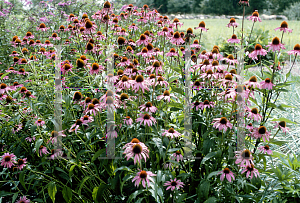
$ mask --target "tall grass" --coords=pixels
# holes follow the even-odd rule
[[[202,20],[191,19],[180,20],[185,24],[179,30],[185,30],[191,27],[191,28],[198,27],[198,24],[202,21],[204,21],[206,25],[206,28],[209,28],[208,32],[203,32],[201,41],[204,42],[205,48],[210,50],[215,45],[223,40],[226,40],[230,38],[232,34],[232,28],[228,28],[225,26],[229,23],[229,19],[206,19]],[[284,33],[283,40],[284,45],[285,43],[286,50],[292,50],[295,44],[300,43],[300,32],[299,21],[287,21],[289,29],[293,29],[293,33]],[[282,32],[278,31],[274,31],[275,28],[280,27],[282,20],[262,20],[262,22],[256,22],[253,29],[260,28],[264,30],[269,30],[270,35],[272,38],[276,36],[281,37]],[[249,33],[254,22],[247,20],[245,20],[244,24],[247,38]],[[235,33],[241,30],[242,20],[237,20],[236,18],[236,22],[239,23],[239,27],[235,29]],[[200,30],[195,30],[195,34],[199,34]],[[270,40],[271,42],[271,37]]]

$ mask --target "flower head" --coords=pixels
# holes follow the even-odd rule
[[[285,32],[287,32],[287,31],[291,33],[293,30],[288,28],[288,23],[285,21],[283,21],[280,26],[281,27],[278,27],[274,29],[275,31],[278,30]]]
[[[278,51],[282,48],[283,49],[287,49],[283,46],[285,45],[280,43],[280,39],[278,37],[274,37],[272,40],[272,42],[268,45],[265,47],[269,47],[268,51],[273,50],[271,51],[275,51],[279,50]]]
[[[136,164],[137,160],[141,165],[141,161],[143,157],[145,162],[146,162],[146,157],[150,158],[149,157],[149,151],[147,146],[143,143],[136,139],[136,140],[133,139],[132,141],[124,146],[127,149],[125,149],[123,154],[127,154],[125,156],[126,159],[127,157],[127,161],[131,158],[135,159],[134,160],[134,164]]]
[[[136,181],[135,182],[135,186],[138,187],[140,182],[142,181],[142,184],[145,189],[146,187],[146,180],[147,182],[148,188],[150,183],[149,180],[154,183],[154,180],[150,177],[152,176],[156,176],[156,174],[151,173],[153,172],[147,171],[141,170],[143,171],[138,172],[136,176],[133,178],[132,182]]]
[[[231,169],[227,168],[224,168],[223,170],[218,173],[219,174],[221,174],[220,179],[222,181],[223,181],[225,176],[226,176],[226,178],[230,183],[231,181],[231,177],[234,181],[235,180],[234,173],[229,170]]]
[[[226,132],[228,127],[229,128],[232,129],[233,125],[225,118],[227,117],[223,117],[221,118],[216,118],[212,120],[214,120],[213,123],[214,123],[213,127],[217,128],[220,132],[223,129],[225,129]]]
[[[170,181],[166,181],[164,184],[164,186],[169,186],[165,189],[167,190],[171,189],[171,191],[175,190],[175,188],[179,189],[184,186],[184,183],[180,181],[182,180],[176,180],[176,177],[174,180],[170,179]]]
[[[8,167],[6,168],[10,168],[15,164],[12,162],[15,162],[15,155],[13,154],[8,153],[4,153],[4,155],[2,155],[1,166]]]
[[[250,150],[246,149],[243,150],[234,152],[236,153],[236,158],[237,158],[235,162],[235,164],[239,164],[240,162],[240,166],[247,165],[245,166],[251,165],[253,158],[251,154]]]

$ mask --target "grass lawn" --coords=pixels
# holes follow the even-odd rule
[[[205,43],[207,49],[211,50],[214,45],[218,45],[221,40],[225,40],[229,39],[232,35],[232,27],[227,29],[226,25],[229,23],[229,19],[204,19],[206,26],[209,30],[203,34],[201,41]],[[295,44],[300,44],[300,32],[299,21],[287,21],[289,29],[293,29],[293,33],[284,33],[283,40],[283,44],[286,44],[286,50],[292,50]],[[256,22],[253,29],[260,28],[264,30],[269,30],[272,37],[278,36],[277,37],[281,38],[282,32],[278,31],[274,31],[275,28],[280,27],[282,20],[262,20],[262,22]],[[194,29],[194,27],[198,27],[198,24],[203,20],[190,19],[180,20],[185,24],[179,30],[185,30],[190,27]],[[244,27],[246,30],[246,36],[248,36],[250,32],[253,22],[245,19],[244,23]],[[237,23],[239,23],[239,27],[235,30],[241,31],[242,20],[236,20]],[[196,34],[199,34],[200,29],[198,30],[194,30]],[[270,41],[271,43],[271,38]]]

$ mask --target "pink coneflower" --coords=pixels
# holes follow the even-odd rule
[[[171,96],[174,98],[179,99],[172,93],[171,93],[167,90],[165,90],[163,94],[157,97],[157,100],[165,99],[163,100],[170,102],[171,100]]]
[[[143,123],[146,127],[146,125],[151,126],[154,124],[152,123],[156,123],[156,119],[150,115],[146,113],[147,114],[140,113],[139,117],[140,115],[140,117],[135,120],[138,122],[140,122],[141,125]]]
[[[286,128],[286,122],[284,121],[280,121],[279,123],[275,122],[277,124],[273,127],[276,128],[280,127],[284,133],[288,132],[290,130],[287,126]]]
[[[253,131],[252,136],[257,139],[259,138],[263,138],[263,141],[266,142],[265,140],[268,140],[269,142],[269,136],[271,135],[267,130],[265,126],[260,126],[259,128],[255,128]]]
[[[4,94],[4,93],[9,91],[10,89],[11,88],[4,83],[3,82],[0,86],[0,94]]]
[[[17,124],[19,125],[15,125],[15,128],[14,126],[12,130],[13,134],[14,134],[22,129],[22,124]]]
[[[280,39],[278,37],[274,37],[272,40],[272,42],[268,45],[265,47],[269,47],[268,51],[273,50],[271,51],[275,51],[279,50],[278,51],[282,48],[283,49],[287,49],[283,46],[285,45],[280,43]]]
[[[161,74],[163,71],[161,62],[157,61],[154,61],[152,65],[152,66],[147,67],[146,70],[146,71],[150,71],[152,74],[154,70],[157,76],[159,71]]]
[[[240,162],[240,166],[242,166],[246,164],[246,166],[252,165],[251,164],[253,161],[253,156],[251,154],[250,150],[246,149],[239,151],[235,151],[236,155],[235,155],[237,159],[236,158],[235,164],[239,164]]]
[[[278,30],[285,32],[287,32],[287,31],[291,33],[293,30],[288,28],[288,23],[285,21],[283,21],[280,26],[280,27],[274,29],[275,31]]]
[[[143,171],[138,172],[136,176],[133,178],[132,182],[136,181],[135,182],[135,186],[138,187],[140,182],[142,181],[142,184],[144,188],[146,188],[146,184],[145,184],[147,180],[147,186],[149,187],[150,182],[149,181],[149,180],[154,183],[154,180],[150,177],[152,176],[156,176],[156,174],[151,173],[153,172],[147,171],[141,170]]]
[[[97,28],[97,24],[96,26],[95,22],[88,20],[85,22],[85,29],[84,33],[86,34],[90,34],[95,32]]]
[[[39,147],[39,154],[42,158],[42,154],[49,154],[49,152],[48,152],[46,147],[42,145]]]
[[[163,136],[170,137],[171,139],[176,138],[182,135],[177,131],[173,129],[175,128],[170,128],[169,130],[165,130],[164,134],[163,132],[162,135]]]
[[[232,27],[236,27],[234,28],[238,27],[239,24],[235,22],[237,21],[233,18],[231,18],[229,24],[227,24],[228,29],[229,28]]]
[[[57,33],[53,33],[51,37],[49,37],[50,39],[55,40],[60,40],[62,38],[58,37]]]
[[[77,135],[77,129],[82,125],[86,125],[88,124],[81,121],[83,120],[77,119],[75,123],[75,124],[72,125],[69,131],[70,132],[76,131],[75,132]],[[76,129],[73,129],[74,128]]]
[[[149,85],[147,81],[143,79],[145,78],[141,75],[137,75],[139,76],[136,76],[135,80],[131,80],[128,82],[132,83],[132,87],[134,91],[135,89],[135,92],[138,92],[139,89],[142,89],[143,94],[145,89],[146,90],[149,91],[148,85]]]
[[[136,164],[137,160],[141,165],[141,160],[144,158],[145,163],[146,161],[146,157],[150,158],[149,157],[149,154],[148,156],[149,151],[147,147],[144,143],[138,141],[138,144],[136,141],[132,140],[132,142],[127,144],[127,145],[123,147],[127,149],[125,149],[123,154],[127,154],[125,155],[125,159],[127,156],[127,161],[131,158],[135,159],[134,160],[134,164]]]
[[[30,199],[27,199],[26,196],[22,196],[24,197],[20,197],[20,199],[15,203],[30,203]]]
[[[135,23],[133,23],[127,28],[134,30],[134,31],[139,29],[138,26],[137,27]]]
[[[256,87],[260,88],[260,83],[257,82],[257,80],[256,76],[251,76],[253,77],[250,77],[249,81],[247,81],[246,80],[245,85],[249,85],[251,87],[255,88]]]
[[[123,119],[124,123],[125,124],[131,126],[133,122],[134,121],[130,118],[132,117],[127,116]]]
[[[151,113],[155,113],[157,109],[155,106],[153,106],[151,102],[147,102],[147,103],[140,106],[140,111],[150,112]]]
[[[122,76],[121,80],[118,82],[116,86],[121,89],[126,89],[126,90],[130,89],[130,88],[132,84],[132,81],[131,83],[128,77],[124,75],[125,76]]]
[[[249,113],[247,117],[248,118],[253,119],[255,121],[259,121],[263,118],[262,117],[258,112],[258,109],[256,108],[252,108],[251,111],[249,107],[246,107],[246,108]]]
[[[271,151],[269,145],[263,145],[259,147],[258,146],[258,150],[263,153],[266,154],[266,153],[270,155],[273,154],[272,151],[272,149]]]
[[[212,71],[214,70],[209,69],[204,73],[200,74],[200,78],[202,78],[209,79],[206,81],[210,81],[209,80],[215,78],[213,79],[217,79],[217,75]]]
[[[90,74],[97,74],[102,70],[104,70],[104,67],[103,66],[98,64],[99,63],[93,63],[91,67],[90,68]]]
[[[46,122],[40,119],[39,119],[34,123],[38,126],[43,126],[45,123]]]
[[[145,47],[141,50],[142,51],[136,54],[138,56],[142,55],[140,56],[147,57],[151,57],[152,55],[152,53],[148,51],[149,50]]]
[[[129,66],[131,64],[129,59],[126,57],[122,57],[122,58],[119,64],[117,65],[118,67],[123,66]]]
[[[202,21],[198,24],[200,25],[194,29],[201,29],[202,31],[206,31],[206,33],[208,29],[204,27],[206,26],[204,21]]]
[[[169,83],[167,81],[166,82],[162,76],[159,76],[157,80],[157,83],[154,85],[157,86],[158,85],[168,87]]]
[[[246,172],[247,172],[246,175],[247,179],[251,173],[250,179],[254,178],[253,177],[253,173],[255,176],[256,177],[260,176],[259,175],[259,173],[257,169],[253,167],[255,166],[252,164],[245,166],[241,166],[245,169],[240,173],[242,174]]]
[[[94,121],[93,117],[91,116],[86,115],[80,118],[80,119],[83,123],[87,123],[86,124]]]
[[[295,45],[293,50],[286,52],[290,55],[293,55],[291,54],[298,56],[296,55],[300,55],[300,45],[298,44]]]
[[[106,138],[112,139],[113,138],[117,138],[117,134],[118,135],[116,130],[115,129],[115,125],[110,125],[110,126],[107,131],[106,136]]]
[[[174,160],[175,160],[176,158],[177,162],[179,162],[179,160],[183,161],[183,157],[180,151],[181,150],[177,150],[176,152],[172,154],[171,159]]]
[[[173,35],[173,36],[170,41],[172,44],[179,45],[183,44],[185,42],[181,37],[179,32],[177,30]]]
[[[112,74],[108,74],[106,77],[107,82],[110,83],[114,84],[114,83],[118,80],[119,76],[115,76]]]
[[[16,167],[20,170],[24,169],[22,168],[25,167],[27,162],[27,158],[23,158],[25,159],[18,159]]]
[[[250,123],[246,126],[246,130],[247,128],[251,133],[253,131],[253,127],[252,123]]]
[[[234,33],[231,38],[226,41],[229,43],[240,43],[240,39],[237,39],[237,37]]]
[[[167,55],[165,56],[173,57],[174,56],[178,56],[178,54],[174,48],[171,48],[169,52],[165,54]]]
[[[149,44],[149,40],[146,35],[142,34],[141,33],[139,40],[136,41],[136,45],[139,46],[143,44],[146,46]]]
[[[214,123],[213,127],[217,128],[220,132],[223,129],[225,129],[226,132],[228,127],[229,128],[232,129],[233,125],[225,118],[227,117],[220,117],[222,118],[217,118],[213,119],[213,122],[211,123]]]
[[[3,166],[9,168],[10,168],[14,165],[13,162],[15,162],[15,156],[12,152],[12,154],[8,153],[4,153],[4,155],[2,155],[1,166]]]
[[[50,159],[54,160],[55,158],[60,157],[63,155],[63,151],[62,151],[59,149],[52,149],[51,152]]]
[[[36,30],[39,31],[39,30],[45,32],[49,29],[51,28],[49,27],[45,27],[47,26],[43,23],[42,22],[39,26],[39,28],[38,26]]]
[[[171,191],[175,190],[175,188],[179,189],[184,186],[184,183],[180,181],[182,180],[176,180],[176,177],[173,181],[171,178],[169,182],[168,180],[165,184],[164,182],[164,186],[169,186],[165,189],[167,190],[171,189]]]
[[[248,6],[249,8],[250,4],[249,6],[249,1],[248,0],[244,1],[246,0],[240,0],[238,3],[239,5]]]
[[[259,13],[256,11],[251,14],[253,15],[246,18],[249,20],[253,20],[251,21],[258,22],[256,21],[262,22],[260,18],[259,17]]]
[[[57,139],[60,135],[62,137],[66,137],[66,135],[62,133],[64,132],[62,131],[58,131],[60,132],[54,131],[51,132],[51,137],[50,138],[47,142],[47,145],[51,140],[52,142],[52,144],[57,143]]]
[[[227,63],[232,65],[239,64],[239,63],[234,57],[232,54],[230,54],[225,58],[222,59],[225,60]]]
[[[72,72],[73,65],[69,63],[66,63],[62,65],[61,68],[62,74],[67,74],[68,72]]]
[[[35,137],[26,137],[25,140],[29,141],[27,142],[32,142],[33,139],[35,142]]]
[[[223,170],[218,173],[218,175],[221,174],[220,179],[222,182],[224,179],[226,175],[226,179],[230,182],[231,182],[231,177],[234,181],[235,180],[234,173],[232,171],[231,172],[229,168],[224,168],[224,170]]]
[[[202,103],[201,101],[198,108],[201,108],[202,111],[204,108],[211,108],[216,107],[214,105],[216,104],[212,101],[209,102],[208,100],[204,100]],[[196,110],[197,112],[197,108],[196,106]]]
[[[268,89],[270,90],[274,87],[272,86],[276,86],[271,82],[270,78],[266,78],[265,80],[260,82],[260,89]]]
[[[267,55],[267,51],[265,49],[264,50],[260,44],[256,44],[253,52],[248,55],[248,56],[254,60],[254,59],[258,60],[257,55],[261,55],[263,56]]]

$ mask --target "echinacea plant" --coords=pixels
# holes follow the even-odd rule
[[[255,22],[261,22],[257,9],[248,18],[252,26],[249,38],[245,36],[245,7],[249,5],[249,1],[238,1],[243,10],[243,18],[241,26],[233,17],[226,26],[234,29],[225,42],[235,47],[234,53],[222,53],[221,46],[205,47],[201,36],[210,34],[208,28],[215,25],[203,21],[184,31],[180,30],[184,24],[178,18],[172,19],[159,13],[159,8],[152,8],[146,4],[139,8],[133,4],[123,5],[107,1],[99,5],[83,5],[73,2],[62,2],[55,4],[49,1],[39,3],[44,11],[28,17],[32,25],[21,30],[6,40],[12,50],[7,55],[9,61],[1,65],[0,101],[1,105],[0,152],[1,190],[6,202],[121,202],[268,202],[267,195],[275,191],[268,179],[275,176],[269,170],[277,170],[269,163],[277,156],[278,134],[284,135],[292,131],[288,126],[289,120],[282,118],[272,120],[277,122],[270,124],[274,108],[282,109],[277,100],[284,87],[291,83],[288,79],[300,51],[300,47],[297,43],[292,50],[286,51],[282,33],[294,34],[285,20],[276,30],[282,31],[281,38],[275,36],[268,44],[255,40],[254,49],[249,46]],[[261,74],[243,75],[244,60],[251,60],[260,65]],[[285,52],[295,58],[286,74],[285,68],[279,61],[279,55]],[[290,164],[295,172],[296,160],[283,163]],[[269,53],[273,58],[267,61],[264,57]],[[237,57],[237,51],[241,45],[240,53],[243,57]]]

